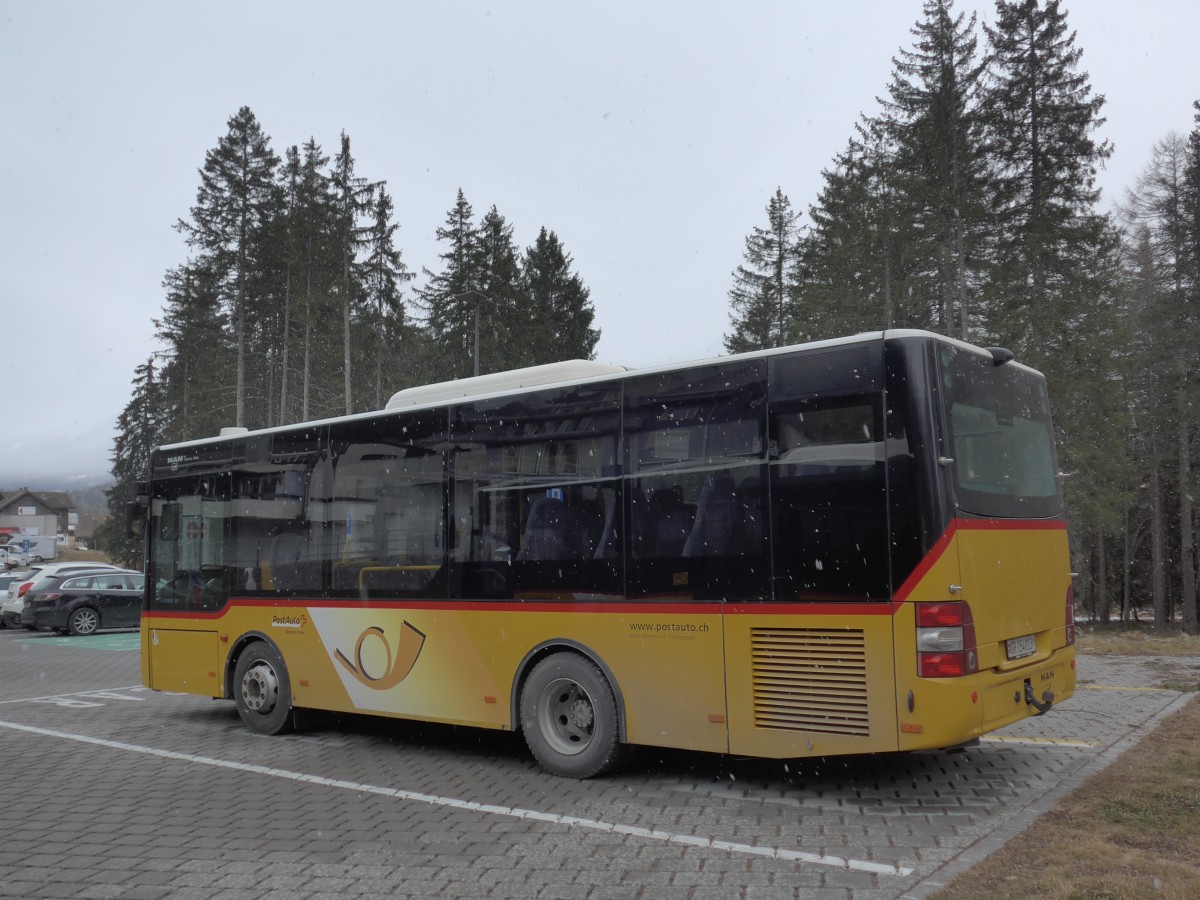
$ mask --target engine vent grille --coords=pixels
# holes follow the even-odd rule
[[[859,736],[869,736],[869,721],[865,642],[863,630],[754,628],[751,635],[755,725],[762,728]]]

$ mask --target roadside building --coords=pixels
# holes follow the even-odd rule
[[[78,522],[78,517],[72,498],[68,493],[51,491],[37,492],[23,488],[0,493],[0,541],[5,535],[10,540],[19,535],[32,536],[54,536],[60,543],[73,544]]]

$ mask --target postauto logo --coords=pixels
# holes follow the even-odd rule
[[[426,640],[426,635],[404,620],[394,650],[383,628],[376,626],[367,627],[359,636],[356,643],[352,661],[339,649],[335,649],[334,657],[351,675],[368,688],[381,691],[390,689],[404,681],[416,663]],[[379,664],[382,656],[383,666]]]

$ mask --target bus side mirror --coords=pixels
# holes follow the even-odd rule
[[[144,498],[126,503],[125,508],[125,538],[141,541],[145,538],[148,505]]]

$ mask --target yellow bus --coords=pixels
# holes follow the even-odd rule
[[[612,768],[625,745],[647,745],[769,758],[792,758],[955,747],[1051,707],[1074,693],[1075,669],[1072,580],[1045,379],[1001,349],[983,349],[923,331],[892,331],[639,371],[575,361],[400,391],[382,411],[170,445],[155,450],[144,492],[148,577],[141,633],[144,685],[233,701],[246,727],[270,735],[292,729],[297,709],[327,710],[521,731],[535,759],[550,773],[584,779]]]

